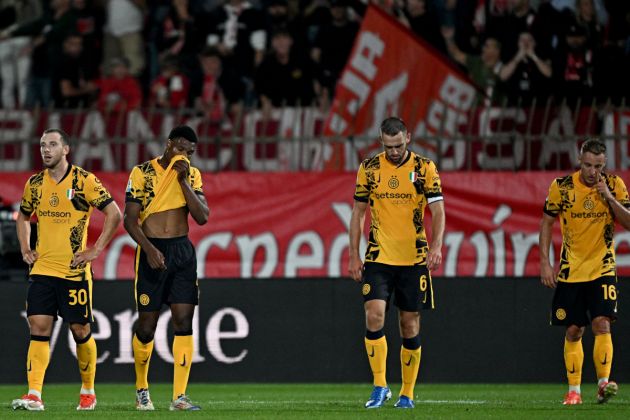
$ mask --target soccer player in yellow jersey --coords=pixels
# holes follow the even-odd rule
[[[630,229],[630,200],[625,184],[619,176],[603,173],[606,162],[606,145],[595,138],[583,142],[580,153],[580,169],[573,174],[555,179],[549,189],[540,230],[540,259],[542,284],[555,290],[551,313],[551,324],[565,326],[564,358],[569,388],[564,400],[565,405],[582,404],[580,387],[584,354],[581,340],[586,326],[590,323],[594,338],[593,359],[598,380],[598,403],[605,403],[617,393],[617,384],[609,379],[613,357],[613,345],[611,337],[611,324],[617,317],[617,280],[613,237],[616,219],[625,229]],[[557,217],[561,220],[562,243],[558,270],[555,274],[549,258],[553,224]]]
[[[27,300],[27,314],[30,331],[30,342],[26,365],[29,390],[27,394],[12,402],[12,408],[34,411],[45,410],[41,396],[45,373],[49,362],[50,348],[49,343],[54,322],[58,314],[68,323],[76,344],[76,350],[82,383],[78,410],[94,410],[96,403],[94,386],[97,357],[96,343],[91,334],[90,323],[92,319],[92,274],[90,264],[101,253],[113,236],[121,220],[120,210],[108,191],[93,174],[69,163],[67,157],[70,151],[67,134],[60,129],[47,129],[39,141],[44,170],[30,177],[25,186],[17,221],[17,232],[23,259],[30,267]],[[94,207],[105,213],[104,227],[101,234],[93,245],[87,245],[88,224]],[[31,248],[30,237],[31,229],[30,220],[32,215],[37,215],[37,243],[35,249]]]
[[[433,162],[408,150],[410,135],[403,121],[395,116],[384,120],[380,127],[380,138],[384,151],[362,162],[358,171],[350,229],[350,252],[349,273],[354,280],[363,284],[362,289],[366,319],[365,346],[373,376],[373,392],[364,407],[379,408],[392,396],[386,380],[387,343],[383,330],[386,311],[392,294],[399,313],[400,332],[402,337],[400,356],[402,375],[402,386],[395,408],[413,408],[414,388],[419,369],[421,353],[420,330],[420,309],[434,309],[434,300],[430,270],[437,268],[442,260],[441,250],[445,225],[445,216],[440,177]],[[368,205],[370,209],[371,222],[364,264],[359,252],[361,234]],[[424,226],[424,211],[427,206],[432,214],[430,247],[428,244]]]
[[[174,371],[173,394],[170,410],[200,410],[185,394],[193,356],[193,328],[192,324],[195,307],[198,303],[198,286],[195,249],[188,238],[188,214],[201,226],[208,221],[209,209],[203,193],[200,171],[189,164],[189,159],[196,150],[197,137],[193,129],[187,126],[178,126],[171,131],[163,155],[133,168],[127,185],[124,227],[137,244],[135,269],[136,273],[135,293],[139,319],[133,339],[136,380],[136,409],[141,410],[154,410],[148,388],[148,370],[154,342],[154,336],[162,304],[169,304],[172,317],[172,323],[175,335],[173,343]]]

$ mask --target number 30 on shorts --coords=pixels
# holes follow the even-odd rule
[[[419,280],[420,290],[421,292],[425,292],[427,289],[427,276],[425,275],[421,275]]]
[[[87,291],[84,289],[81,289],[77,290],[69,290],[69,305],[73,306],[77,304],[82,305],[86,305],[87,301]]]
[[[615,285],[612,285],[602,284],[604,300],[616,300],[617,296],[616,288]]]

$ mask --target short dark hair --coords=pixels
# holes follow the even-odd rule
[[[403,120],[397,117],[387,117],[381,124],[380,128],[380,132],[381,136],[384,134],[390,136],[394,136],[401,132],[406,135],[407,131],[407,128]]]
[[[606,147],[605,143],[598,139],[586,139],[581,147],[580,152],[582,154],[589,152],[595,155],[606,154]]]
[[[69,141],[69,137],[67,133],[63,130],[58,128],[49,128],[44,131],[42,135],[43,136],[47,134],[54,133],[56,133],[60,135],[61,140],[63,144],[68,146],[70,145]]]
[[[189,141],[193,143],[198,143],[198,138],[194,130],[189,126],[185,125],[181,125],[172,129],[168,136],[169,140],[175,140],[181,138]]]

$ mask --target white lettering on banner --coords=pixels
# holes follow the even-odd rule
[[[459,126],[468,123],[467,113],[471,108],[475,95],[475,90],[471,85],[449,74],[440,88],[439,98],[432,101],[427,114],[426,121],[420,120],[414,130],[414,137],[421,138],[428,135],[432,136],[446,134],[448,138],[440,138],[436,145],[435,139],[429,142],[432,147],[420,146],[420,152],[433,160],[440,158],[438,162],[441,170],[455,170],[463,167],[466,155],[466,142],[459,139],[454,138],[459,132]],[[452,147],[452,156],[444,157]],[[441,152],[436,154],[438,146]]]
[[[522,164],[524,157],[524,141],[522,135],[514,129],[506,132],[494,131],[493,126],[493,122],[505,124],[508,121],[515,125],[525,123],[527,119],[523,109],[509,108],[494,108],[484,108],[479,115],[479,135],[491,139],[486,142],[482,151],[477,154],[477,160],[478,164],[481,168],[494,170],[519,168]],[[496,146],[498,156],[490,156],[487,152],[486,143],[490,143]],[[503,152],[502,145],[512,145],[512,149],[511,153]]]
[[[32,134],[34,125],[33,117],[29,111],[17,110],[0,110],[0,123],[8,122],[16,126],[13,128],[4,128],[0,129],[0,145],[5,141],[15,142],[17,140],[21,140],[19,143],[19,151],[16,158],[8,158],[5,153],[0,162],[2,171],[25,171],[30,170],[32,166],[31,157],[29,138]]]
[[[111,325],[106,315],[100,311],[92,309],[92,313],[94,317],[95,322],[91,324],[91,334],[95,341],[106,341],[112,337]],[[76,359],[76,343],[69,328],[68,329],[68,342],[69,350]],[[97,363],[102,363],[109,357],[110,353],[109,351],[102,351],[98,353]]]
[[[232,151],[230,147],[221,147],[218,153],[218,158],[211,158],[203,157],[198,154],[193,155],[191,163],[201,171],[218,171],[227,167],[227,165],[232,158]],[[204,122],[203,118],[199,117],[188,119],[187,124],[198,133],[200,133],[199,129],[201,124]],[[161,151],[156,154],[159,155]]]
[[[285,277],[296,277],[299,269],[304,268],[320,268],[324,266],[324,245],[322,240],[318,233],[313,231],[302,232],[292,238],[289,244],[285,261]],[[310,254],[306,255],[300,252],[301,246],[306,246],[310,249]]]
[[[117,314],[113,317],[118,324],[119,334],[118,338],[119,346],[119,354],[114,360],[114,364],[130,364],[134,363],[134,359],[132,346],[133,332],[132,328],[138,317],[138,313],[129,309]]]
[[[630,113],[626,112],[618,112],[614,113],[610,112],[604,117],[604,133],[608,139],[606,140],[607,150],[607,161],[606,165],[607,169],[612,169],[627,170],[630,166],[630,156],[629,152],[628,141],[619,139],[627,139],[630,132]]]
[[[119,264],[119,260],[122,250],[126,246],[128,246],[135,250],[137,245],[135,241],[127,234],[119,236],[112,240],[105,258],[104,267],[104,279],[109,280],[115,280],[118,278],[117,273],[117,268]]]
[[[198,278],[204,278],[206,265],[207,255],[211,247],[215,245],[224,250],[228,248],[232,238],[232,233],[216,233],[203,238],[198,244],[196,248],[197,262],[197,274]]]
[[[403,72],[398,77],[393,79],[387,83],[374,95],[373,118],[372,126],[366,130],[366,134],[379,132],[381,122],[389,115],[399,115],[398,107],[401,95],[408,85],[409,76],[407,72]]]
[[[270,231],[256,236],[245,235],[237,236],[236,241],[241,257],[241,270],[240,277],[244,278],[257,277],[271,277],[278,263],[278,245],[274,235]],[[257,273],[253,273],[254,261],[258,249],[263,249],[265,257],[262,266]]]
[[[375,61],[382,56],[385,49],[385,44],[378,34],[370,31],[363,31],[359,33],[356,50],[349,61],[349,66],[343,73],[339,82],[341,86],[347,89],[355,95],[358,99],[351,100],[347,105],[347,110],[351,116],[355,116],[370,95],[371,89],[370,84],[362,79],[361,75],[369,81],[373,81],[379,71]],[[335,133],[340,133],[348,126],[348,122],[341,116],[337,114],[333,114],[331,120],[330,127]]]
[[[226,307],[216,312],[210,319],[206,331],[206,342],[210,353],[217,361],[227,364],[234,364],[242,361],[248,353],[248,349],[244,349],[236,356],[231,357],[225,354],[221,345],[221,340],[230,339],[241,339],[246,338],[249,334],[249,323],[246,317],[240,310],[230,307]],[[221,331],[221,325],[223,318],[231,315],[234,321],[235,327],[233,331]]]
[[[547,137],[542,143],[542,149],[539,156],[538,165],[539,169],[545,169],[550,161],[552,154],[558,155],[562,153],[568,154],[571,161],[572,165],[577,166],[578,162],[578,151],[576,142],[572,139],[575,133],[575,129],[571,110],[565,105],[560,108],[559,115],[550,122]],[[563,135],[569,138],[563,140]]]
[[[116,168],[111,148],[109,142],[105,141],[107,134],[104,120],[99,111],[92,111],[87,114],[79,135],[80,140],[73,150],[73,156],[74,164],[85,167],[88,160],[96,160],[102,162],[103,170],[108,171],[114,171]]]
[[[334,212],[341,221],[346,231],[336,236],[331,243],[330,248],[328,262],[328,276],[335,277],[342,276],[341,264],[342,260],[342,255],[345,249],[349,248],[349,239],[348,235],[350,224],[352,209],[347,203],[332,203],[332,207]],[[367,242],[365,235],[361,235],[360,242],[360,255],[364,255],[367,248]],[[344,270],[343,275],[348,274]]]

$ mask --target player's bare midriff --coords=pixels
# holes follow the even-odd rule
[[[187,235],[189,230],[188,225],[188,211],[186,207],[181,207],[181,208],[169,210],[152,214],[143,222],[142,229],[146,237],[151,238],[173,238]]]

